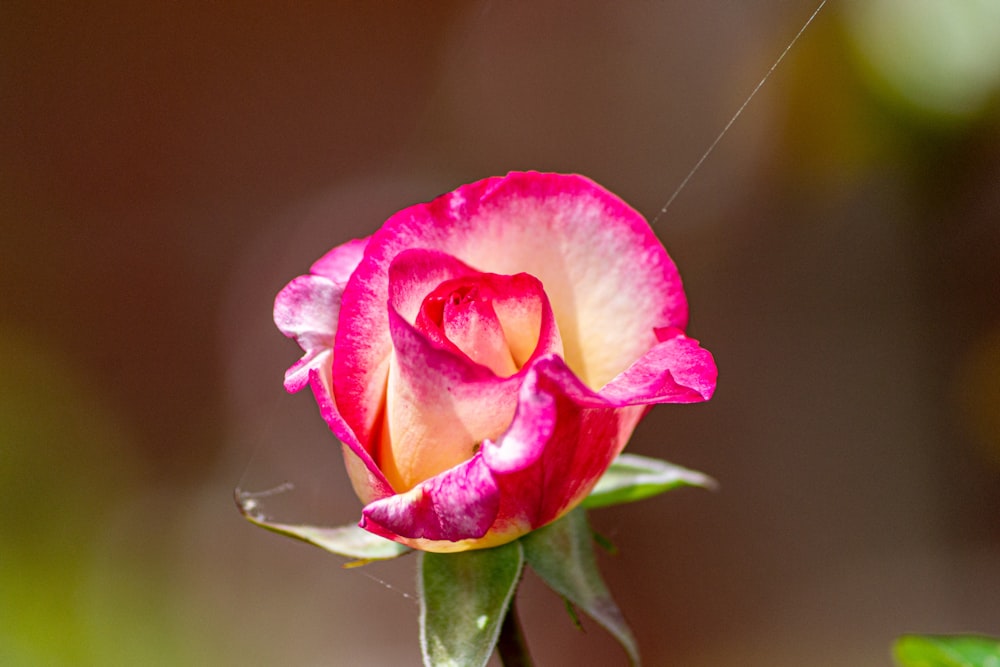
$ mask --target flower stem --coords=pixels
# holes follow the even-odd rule
[[[504,667],[529,667],[533,665],[514,605],[513,601],[503,621],[497,645],[498,654]]]

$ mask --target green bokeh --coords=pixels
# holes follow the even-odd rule
[[[152,559],[141,550],[142,535],[131,536],[135,549],[119,550],[120,541],[108,536],[117,513],[135,503],[140,475],[125,429],[94,386],[66,359],[50,353],[43,346],[14,335],[0,335],[0,372],[5,388],[0,397],[0,539],[3,550],[0,568],[0,663],[6,666],[33,665],[184,665],[190,640],[167,630],[174,611],[166,582],[167,563]]]
[[[866,0],[845,5],[854,43],[877,89],[919,113],[957,120],[977,115],[995,98],[1000,79],[1000,2],[993,0]]]

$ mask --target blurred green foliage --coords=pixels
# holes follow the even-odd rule
[[[129,548],[109,558],[109,544],[119,538],[113,534],[116,516],[135,502],[139,475],[134,450],[116,414],[102,400],[102,392],[86,380],[72,362],[29,340],[8,334],[0,336],[0,375],[5,385],[0,397],[0,520],[0,664],[7,666],[146,665],[190,664],[192,638],[165,631],[175,611],[166,573],[170,564],[141,548],[142,535],[125,536]]]
[[[854,42],[859,53],[863,69],[873,80],[877,89],[887,96],[894,97],[917,112],[943,118],[964,119],[979,114],[991,100],[995,100],[1000,75],[1000,1],[991,0],[866,0],[845,4]]]
[[[1000,667],[1000,641],[993,638],[969,635],[941,636],[921,636],[913,635],[900,638],[894,648],[894,654],[897,661],[902,667]]]

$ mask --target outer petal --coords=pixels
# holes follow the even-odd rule
[[[538,389],[538,374],[530,371],[520,389],[517,411],[514,419],[507,431],[495,442],[487,440],[483,444],[481,452],[484,460],[491,470],[500,474],[507,474],[526,469],[538,461],[556,429],[557,412],[554,398],[551,394]]]
[[[424,544],[430,542],[444,542],[437,550],[446,551],[464,550],[465,545],[459,542],[483,537],[494,523],[499,505],[499,490],[492,475],[480,456],[474,458],[419,485],[410,491],[374,502],[364,508],[361,527],[377,534],[409,544]]]
[[[320,410],[321,416],[343,445],[342,450],[348,474],[355,492],[364,503],[392,495],[394,491],[371,455],[358,439],[353,431],[342,418],[330,389],[329,380],[329,368],[319,370],[311,370],[309,377],[310,385]]]
[[[310,268],[310,273],[327,277],[337,283],[346,283],[361,261],[365,250],[368,244],[370,237],[350,241],[335,247],[314,263]]]
[[[579,379],[560,357],[552,355],[539,359],[533,366],[522,387],[517,413],[511,426],[498,443],[484,443],[483,458],[490,464],[501,490],[501,504],[496,525],[540,527],[558,519],[584,499],[613,460],[625,446],[636,424],[650,403],[706,401],[714,389],[716,370],[711,355],[674,329],[656,332],[665,339],[599,392],[594,392]]]
[[[295,278],[276,296],[274,307],[274,321],[281,332],[297,341],[305,352],[304,356],[285,372],[285,387],[288,392],[297,392],[308,383],[310,370],[329,368],[335,339],[340,310],[341,299],[346,283],[360,262],[368,242],[366,238],[351,241],[334,248],[311,266],[311,274]]]
[[[717,369],[711,353],[700,346],[697,340],[689,338],[675,328],[656,331],[662,341],[601,389],[600,395],[610,401],[621,404],[686,403],[706,401],[710,399],[716,387]]]
[[[308,383],[310,371],[329,367],[333,348],[343,288],[326,277],[308,275],[295,278],[276,296],[274,307],[274,321],[279,330],[287,337],[294,338],[305,352],[302,358],[287,370],[285,376],[285,389],[290,392],[297,392]]]
[[[497,464],[494,474],[500,488],[501,506],[498,514],[497,531],[516,529],[522,533],[545,525],[559,518],[582,501],[626,443],[636,421],[632,416],[633,408],[620,408],[590,390],[569,369],[560,357],[550,356],[538,360],[525,383],[516,415],[511,427],[497,443],[497,451],[490,443],[484,444],[484,459]],[[545,438],[546,428],[537,428],[537,424],[553,424],[550,436]],[[505,452],[505,448],[514,448],[514,453]],[[519,457],[521,466],[512,465]]]
[[[593,389],[604,385],[657,343],[654,328],[686,326],[687,305],[676,268],[643,218],[621,200],[584,177],[529,172],[488,179],[462,187],[427,204],[411,207],[396,214],[371,238],[366,254],[349,282],[343,298],[343,317],[353,325],[338,332],[337,347],[351,350],[335,359],[335,392],[346,419],[364,441],[377,426],[378,414],[367,388],[384,382],[391,345],[384,305],[388,295],[388,267],[397,254],[411,247],[447,252],[477,270],[509,275],[524,272],[537,277],[544,285],[561,331],[567,363]]]
[[[557,355],[538,359],[522,385],[517,412],[511,426],[496,443],[485,442],[481,454],[494,473],[501,490],[501,505],[491,538],[505,531],[516,535],[545,525],[563,516],[587,496],[613,459],[622,451],[638,421],[652,403],[683,403],[707,400],[714,391],[717,372],[712,355],[674,328],[655,332],[662,341],[597,393],[587,387]]]

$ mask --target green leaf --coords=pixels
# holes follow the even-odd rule
[[[612,634],[623,646],[634,666],[640,664],[636,641],[601,577],[594,552],[591,530],[584,509],[577,508],[558,521],[535,531],[522,538],[526,562],[551,588],[577,606]]]
[[[426,667],[481,667],[487,663],[496,645],[501,626],[521,577],[524,555],[520,541],[515,541],[499,547],[448,554],[420,552],[419,578],[421,647]]]
[[[657,459],[631,454],[620,454],[601,478],[591,493],[582,503],[583,508],[590,509],[637,501],[677,488],[687,486],[697,486],[707,488],[715,488],[716,482],[702,473],[691,470]]]
[[[894,657],[901,667],[1000,667],[1000,639],[971,635],[931,636],[910,635],[899,638],[894,647]]]
[[[242,515],[253,524],[273,532],[307,542],[332,553],[357,560],[344,566],[352,567],[376,560],[382,560],[394,558],[409,552],[408,547],[373,534],[355,525],[331,528],[303,525],[284,524],[270,521],[262,514],[258,503],[252,495],[237,489],[235,493],[236,504]]]

